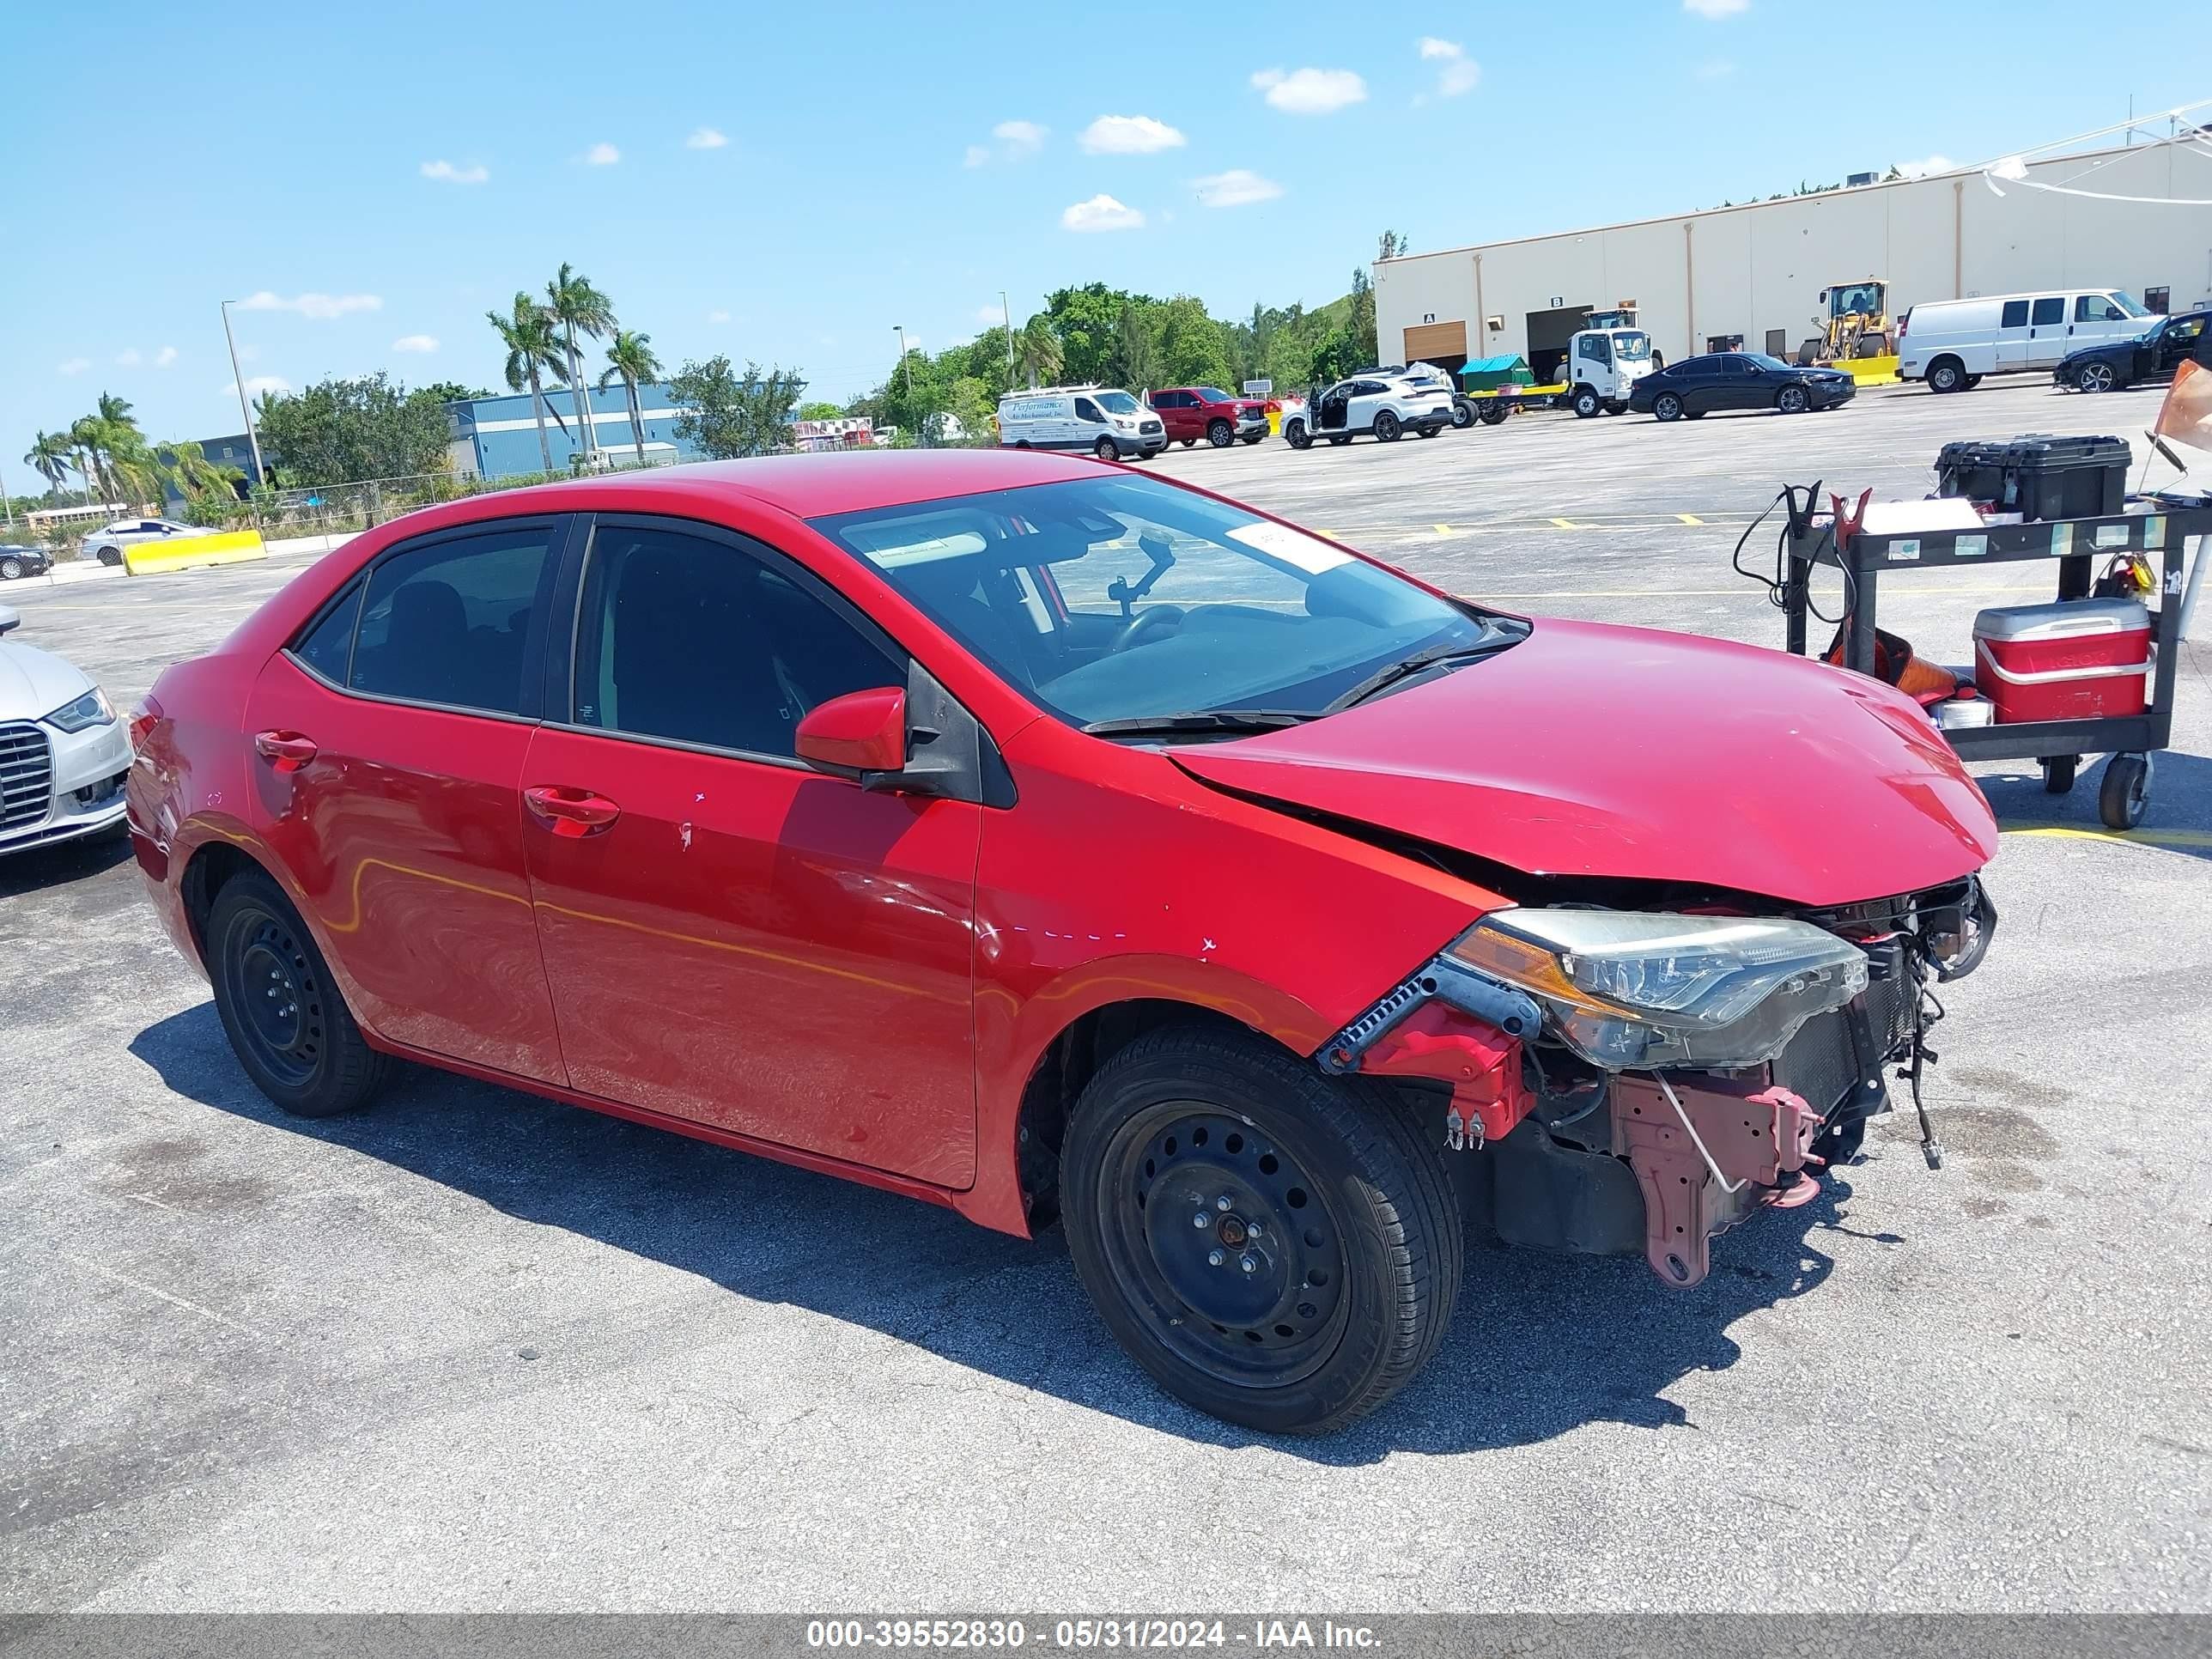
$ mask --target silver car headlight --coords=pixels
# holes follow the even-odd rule
[[[100,726],[113,723],[118,716],[100,688],[95,686],[81,696],[44,716],[44,721],[66,733],[73,734]]]
[[[1611,1071],[1676,1066],[1727,1069],[1772,1060],[1808,1019],[1841,1006],[1867,988],[1867,957],[1858,947],[1812,924],[1795,920],[1571,909],[1514,908],[1486,917],[1449,947],[1448,957],[1527,992],[1545,1012],[1547,1027],[1582,1057]]]

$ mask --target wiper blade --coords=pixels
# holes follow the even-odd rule
[[[1236,709],[1229,710],[1189,711],[1089,722],[1079,729],[1087,734],[1110,737],[1129,735],[1170,735],[1186,732],[1260,732],[1283,729],[1318,717],[1316,714],[1297,711],[1261,709]]]
[[[1495,638],[1480,642],[1440,647],[1417,653],[1383,668],[1351,688],[1328,705],[1326,712],[1333,714],[1351,708],[1386,688],[1428,670],[1457,661],[1473,659],[1489,654],[1514,641],[1506,638]]]

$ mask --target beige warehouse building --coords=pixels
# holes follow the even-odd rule
[[[1658,351],[1670,360],[1711,349],[1743,349],[1787,356],[1821,326],[1820,289],[1874,276],[1889,280],[1891,315],[1923,301],[2077,285],[2124,288],[2157,310],[2180,310],[2212,297],[2212,207],[2176,204],[2212,198],[2212,147],[2199,138],[2076,154],[2031,164],[2025,182],[1999,180],[2000,197],[1978,170],[1864,185],[1576,232],[1489,243],[1380,262],[1373,268],[1379,344],[1385,359],[1431,361],[1455,369],[1468,359],[1517,353],[1546,379],[1586,313],[1633,300]],[[2055,193],[2031,183],[2150,200],[2130,202]]]

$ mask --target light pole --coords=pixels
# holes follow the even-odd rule
[[[1009,391],[1012,387],[1015,374],[1015,357],[1013,339],[1011,325],[1011,316],[1006,291],[1001,290],[1002,313],[1006,340],[1006,360]]]
[[[234,383],[238,394],[253,465],[256,487],[259,487],[267,482],[246,387],[240,368],[235,343],[228,313],[228,307],[234,302],[225,300],[221,305],[224,329],[234,371]]]
[[[894,325],[899,342],[902,366],[904,373],[905,386],[909,414],[912,414],[912,396],[911,368],[902,325]],[[921,422],[916,419],[916,442],[927,447],[927,434]]]

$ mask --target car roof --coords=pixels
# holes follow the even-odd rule
[[[1066,457],[1010,447],[836,452],[697,463],[528,487],[471,499],[474,507],[496,502],[501,514],[571,510],[659,511],[672,499],[706,497],[763,505],[803,519],[946,498],[971,493],[1099,477],[1100,464],[1086,457]],[[624,498],[616,506],[586,507],[568,499],[579,494]]]

